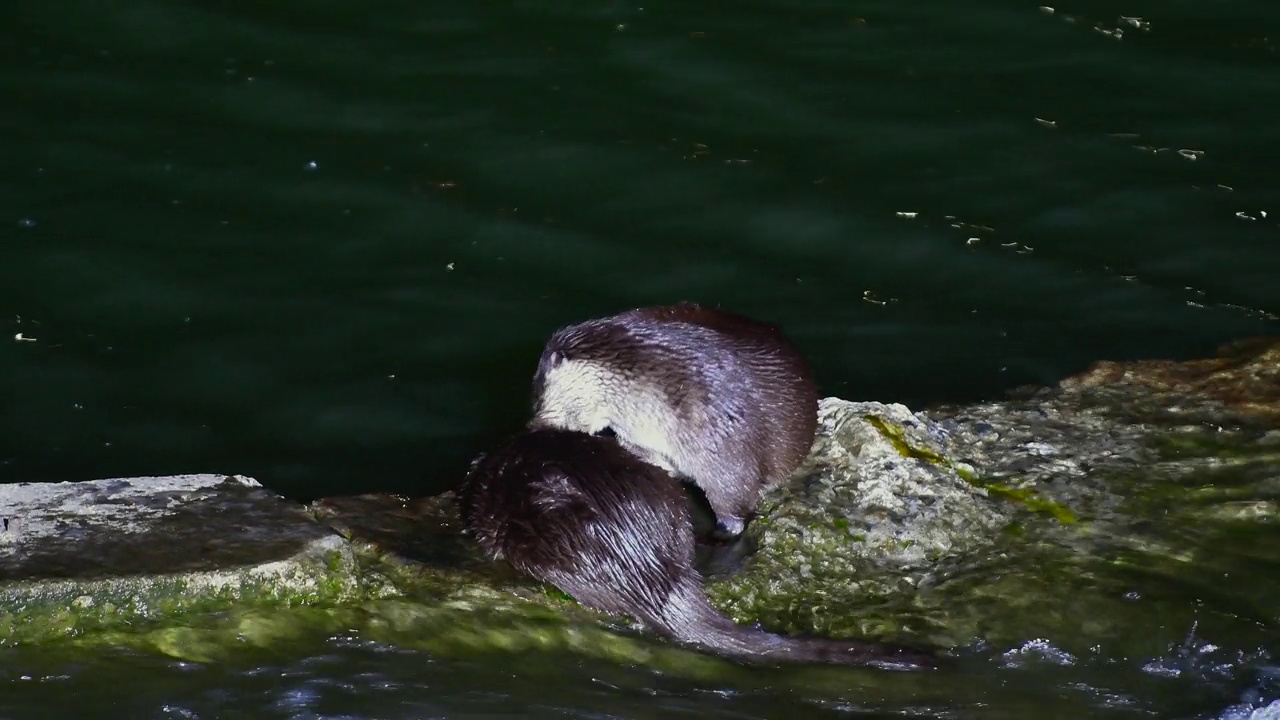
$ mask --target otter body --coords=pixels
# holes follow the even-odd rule
[[[626,450],[613,438],[548,428],[524,430],[501,447],[475,460],[459,495],[462,516],[470,532],[490,557],[507,561],[520,572],[555,585],[586,606],[608,613],[630,615],[658,633],[736,657],[876,665],[900,669],[931,665],[932,659],[920,653],[860,642],[785,637],[738,625],[711,606],[701,588],[702,579],[694,566],[694,537],[685,493],[676,479]]]
[[[534,382],[534,424],[592,433],[610,430],[622,444],[645,460],[699,486],[725,534],[739,535],[764,491],[782,482],[800,466],[811,448],[817,429],[818,391],[803,358],[776,327],[728,312],[687,304],[638,309],[565,327],[555,332],[542,353]]]

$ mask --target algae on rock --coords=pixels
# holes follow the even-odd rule
[[[735,619],[781,632],[965,646],[1016,646],[1029,638],[1074,633],[1057,643],[1085,653],[1098,642],[1123,643],[1123,651],[1146,652],[1153,645],[1142,619],[1169,606],[1130,597],[1130,576],[1174,580],[1194,560],[1208,572],[1244,579],[1252,567],[1280,562],[1263,544],[1242,557],[1203,557],[1213,538],[1251,532],[1276,521],[1280,456],[1276,345],[1254,343],[1224,359],[1177,364],[1113,365],[1032,395],[915,413],[900,405],[822,400],[820,433],[807,464],[790,481],[766,495],[739,548],[754,551],[738,573],[708,582],[710,599]],[[605,659],[719,673],[725,664],[631,632],[634,625],[590,612],[555,590],[518,576],[503,563],[486,562],[463,535],[451,493],[415,499],[379,495],[329,498],[302,509],[243,477],[188,476],[0,488],[0,643],[74,635],[80,640],[141,644],[181,657],[206,658],[246,643],[260,645],[347,628],[373,639],[446,653],[559,649]],[[1236,588],[1239,613],[1275,621],[1270,597]]]
[[[848,402],[834,397],[821,400],[819,435],[809,459],[792,480],[764,496],[758,517],[749,525],[746,537],[758,550],[740,574],[709,585],[709,596],[740,622],[761,622],[772,630],[836,636],[901,636],[916,587],[929,579],[933,565],[943,558],[962,555],[990,545],[1013,515],[1014,507],[992,499],[961,475],[960,464],[945,455],[936,427],[901,405]]]
[[[39,641],[113,627],[134,627],[142,623],[250,603],[283,606],[352,600],[361,593],[352,548],[329,529],[315,522],[303,509],[243,476],[190,475],[43,484],[26,483],[0,486],[0,517],[20,519],[12,525],[21,528],[0,545],[0,643]]]

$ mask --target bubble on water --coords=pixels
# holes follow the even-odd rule
[[[321,699],[321,692],[315,687],[306,684],[286,690],[277,698],[273,704],[276,709],[289,711],[308,710]]]
[[[308,161],[304,167],[307,171],[312,172],[317,171],[319,167],[318,162],[314,161]]]
[[[1004,667],[1016,667],[1023,666],[1033,660],[1060,666],[1068,666],[1076,664],[1076,659],[1071,653],[1056,647],[1046,639],[1038,638],[1024,642],[1021,646],[1005,652],[1001,659]]]
[[[20,228],[28,229],[36,227],[37,221],[31,218],[22,218],[17,223]]]

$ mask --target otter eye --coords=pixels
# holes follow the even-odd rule
[[[600,437],[616,437],[616,434],[612,427],[606,427],[594,433],[595,436]]]

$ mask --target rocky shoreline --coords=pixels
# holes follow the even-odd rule
[[[1228,346],[1215,358],[1191,361],[1104,362],[1056,385],[992,402],[914,412],[904,406],[826,398],[820,407],[821,433],[804,471],[767,497],[741,545],[705,557],[711,599],[737,620],[779,631],[933,642],[947,647],[972,648],[1013,638],[1038,621],[1025,608],[1061,596],[1064,568],[1085,566],[1087,557],[1111,562],[1182,563],[1184,551],[1127,530],[1156,503],[1172,522],[1194,522],[1203,528],[1278,521],[1280,499],[1280,339],[1257,339]],[[303,507],[242,476],[182,476],[0,486],[0,644],[102,639],[146,644],[180,656],[206,656],[232,637],[267,644],[287,634],[280,624],[358,627],[387,638],[410,637],[441,652],[563,644],[605,656],[651,659],[671,650],[633,634],[622,619],[596,617],[555,592],[481,560],[462,536],[449,493],[424,499],[374,495],[328,498]],[[1091,617],[1092,609],[1067,603],[1056,618]],[[1017,558],[1017,570],[992,574],[992,569]],[[1122,634],[1126,617],[1089,621],[1113,623]],[[1231,491],[1214,489],[1229,475]]]

